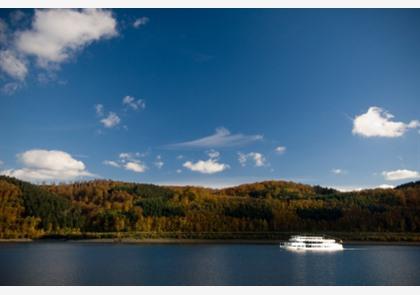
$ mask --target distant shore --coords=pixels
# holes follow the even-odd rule
[[[269,244],[274,245],[284,241],[284,240],[253,239],[178,239],[162,238],[144,239],[122,238],[121,239],[115,238],[91,239],[24,239],[0,239],[0,243],[11,243],[52,242],[75,243],[100,244]],[[420,246],[420,241],[388,241],[366,240],[361,241],[359,240],[343,240],[344,245],[387,245],[410,246]]]
[[[133,244],[278,244],[286,240],[258,240],[254,239],[250,240],[242,239],[88,239],[86,240],[69,240],[69,242],[94,243],[110,243]],[[344,244],[349,244],[366,245],[370,244],[375,245],[420,245],[420,241],[415,241],[411,242],[407,241],[390,241],[386,242],[382,241],[343,241]]]

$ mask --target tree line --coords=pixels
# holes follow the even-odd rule
[[[268,181],[242,185],[224,189],[212,189],[188,186],[158,186],[150,184],[127,183],[109,180],[97,180],[64,184],[36,185],[6,176],[0,176],[0,238],[36,238],[55,235],[65,236],[80,235],[87,233],[116,233],[125,234],[138,232],[155,233],[232,233],[230,237],[234,238],[242,233],[311,232],[347,232],[352,233],[363,232],[420,234],[420,182],[414,182],[402,185],[393,189],[373,189],[350,192],[340,192],[333,189],[283,181]]]

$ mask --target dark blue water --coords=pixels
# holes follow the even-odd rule
[[[288,252],[275,245],[222,245],[210,244],[188,245],[130,245],[118,244],[52,243],[41,242],[22,244],[0,244],[0,285],[420,285],[420,246],[356,246],[348,245],[351,249],[334,253],[300,253]]]

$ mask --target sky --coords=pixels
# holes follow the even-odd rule
[[[343,190],[378,187],[390,187],[420,178],[420,11],[415,9],[127,9],[101,10],[16,10],[0,9],[0,173],[33,182],[67,182],[100,178],[145,183],[222,187],[267,180],[287,180],[314,185],[318,184]]]

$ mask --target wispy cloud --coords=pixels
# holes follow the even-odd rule
[[[94,105],[96,115],[101,118],[100,122],[104,127],[109,128],[113,128],[121,123],[121,118],[116,111],[112,111],[108,112],[108,114],[105,118],[105,108],[103,104]],[[122,100],[122,105],[125,112],[128,109],[134,110],[143,109],[145,108],[145,101],[141,99],[136,99],[132,96],[125,96]],[[122,128],[128,131],[128,126],[123,124]],[[124,112],[121,109],[119,113]]]
[[[130,108],[134,110],[143,109],[146,107],[145,101],[141,99],[138,99],[138,100],[132,96],[125,96],[122,101],[123,106],[129,107]]]
[[[275,152],[278,154],[284,154],[286,151],[286,147],[284,146],[278,146],[275,148]]]
[[[342,175],[347,173],[348,172],[342,169],[336,168],[332,169],[331,168],[331,172],[336,175]]]
[[[140,27],[145,25],[151,20],[148,17],[144,16],[143,17],[137,18],[133,23],[133,27],[136,28],[140,28]]]
[[[100,120],[100,121],[103,125],[103,126],[107,128],[111,128],[117,126],[120,122],[121,120],[117,114],[113,112],[109,112],[108,116]]]
[[[9,82],[5,84],[4,84],[2,88],[1,87],[1,92],[7,95],[11,95],[15,93],[21,86],[21,83],[13,82]]]
[[[101,104],[97,104],[94,106],[96,114],[99,116],[104,116],[104,106]]]
[[[121,166],[121,165],[114,161],[110,160],[106,160],[102,162],[104,163],[102,164],[118,168],[122,167]]]
[[[146,171],[147,167],[139,158],[143,156],[145,154],[137,153],[139,152],[133,153],[123,152],[118,155],[118,160],[114,161],[115,160],[104,160],[102,163],[105,165],[111,166],[117,168],[122,168],[138,173],[142,173]]]
[[[119,159],[123,162],[132,160],[133,162],[136,159],[144,157],[148,154],[147,153],[133,152],[123,152],[118,155]]]
[[[209,157],[210,158],[218,158],[220,155],[221,154],[217,151],[213,149],[212,149],[208,151],[207,154]]]
[[[174,149],[203,148],[214,148],[229,147],[240,146],[252,143],[252,142],[259,141],[263,139],[263,135],[252,135],[236,134],[232,134],[228,129],[224,128],[218,128],[212,135],[197,139],[189,141],[172,144],[166,145],[166,148]]]
[[[420,173],[417,171],[410,170],[404,169],[398,169],[400,170],[388,171],[383,171],[382,174],[386,180],[394,181],[399,180],[413,179],[420,178]]]
[[[162,159],[161,155],[157,155],[159,156],[156,156],[156,161],[155,159],[154,165],[159,169],[161,169],[164,165],[164,163]]]
[[[24,80],[28,72],[28,70],[25,62],[23,59],[19,59],[13,51],[9,50],[2,50],[4,51],[0,51],[0,69],[2,70],[11,77],[21,81]]]

